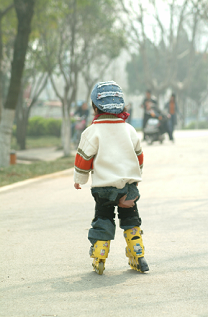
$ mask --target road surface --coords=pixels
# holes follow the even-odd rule
[[[129,269],[125,255],[125,241],[117,220],[116,238],[112,243],[104,274],[100,276],[93,272],[88,252],[90,244],[86,238],[94,212],[94,203],[90,193],[90,182],[77,191],[73,187],[73,177],[67,174],[40,180],[0,192],[1,228],[1,302],[0,317],[40,317],[44,316],[73,317],[129,316],[158,317],[164,316],[191,317],[208,317],[208,163],[208,131],[175,131],[176,141],[174,145],[166,139],[163,145],[155,143],[152,147],[142,143],[145,157],[144,166],[143,181],[139,186],[141,196],[138,206],[142,220],[143,238],[146,249],[146,256],[150,269],[149,273],[141,274]]]

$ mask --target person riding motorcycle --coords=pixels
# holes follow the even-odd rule
[[[155,138],[151,140],[157,141],[158,140],[162,142],[164,138],[160,138],[164,133],[168,133],[169,137],[171,132],[169,128],[169,123],[168,125],[169,119],[169,115],[167,115],[162,111],[159,109],[157,105],[152,105],[152,107],[148,109],[146,113],[147,117],[147,122],[146,126],[148,124],[148,120],[152,118],[155,118],[159,120],[159,124],[157,126],[158,130],[159,130],[157,134],[159,134],[156,136],[155,134]],[[148,136],[148,132],[146,130],[145,134]],[[153,137],[152,133],[151,136],[152,137]],[[148,137],[147,138],[148,140]]]
[[[156,108],[157,104],[157,101],[153,98],[152,97],[151,92],[150,90],[146,90],[146,95],[140,107],[144,109],[143,118],[143,122],[142,126],[143,132],[143,141],[144,141],[146,137],[144,132],[146,124],[149,118],[148,111],[149,113],[150,107],[151,109],[154,105]]]

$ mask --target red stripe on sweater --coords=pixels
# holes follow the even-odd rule
[[[140,165],[144,164],[143,163],[144,157],[143,152],[138,156],[139,164]]]
[[[89,170],[93,169],[93,162],[94,158],[90,159],[91,160],[86,160],[77,153],[75,159],[75,166],[79,168],[80,169],[85,170]]]
[[[97,124],[108,123],[124,123],[125,121],[124,120],[120,121],[114,121],[107,120],[103,121],[94,121],[93,124]]]

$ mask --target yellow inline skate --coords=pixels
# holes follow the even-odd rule
[[[126,255],[129,259],[128,263],[132,269],[133,269],[140,272],[150,271],[147,263],[144,257],[144,247],[142,239],[142,230],[138,227],[134,227],[131,229],[127,229],[129,230],[124,231],[124,236],[127,244],[126,251]]]
[[[94,270],[97,274],[102,275],[104,270],[105,270],[105,263],[106,259],[108,256],[110,245],[110,240],[106,241],[102,241],[98,240],[90,249],[90,257],[93,258],[94,258],[93,261],[92,265]]]

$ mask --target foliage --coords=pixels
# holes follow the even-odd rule
[[[194,65],[190,66],[189,60],[185,57],[179,58],[178,57],[177,66],[175,70],[178,82],[183,82],[189,74],[189,68],[193,67],[193,75],[191,76],[189,84],[183,92],[183,95],[192,99],[195,101],[199,101],[201,97],[202,92],[206,90],[208,82],[208,54],[196,52],[193,58],[193,64]],[[127,63],[126,68],[128,76],[128,84],[130,93],[143,93],[146,89],[151,88],[146,85],[145,78],[145,72],[143,58],[142,54],[138,53],[139,54],[131,54],[131,60]],[[162,82],[164,79],[168,70],[165,66],[166,64],[164,61],[168,58],[165,55],[164,48],[162,43],[160,43],[156,46],[150,41],[146,39],[146,50],[149,67],[151,70],[151,75],[156,82]],[[178,44],[177,51],[178,56],[188,49],[190,45],[187,34],[184,29],[180,34],[180,39]],[[166,92],[167,86],[159,92],[162,94]],[[169,82],[169,88],[171,85]]]
[[[45,136],[43,135],[51,136],[60,137],[61,129],[61,119],[48,118],[44,118],[39,116],[36,116],[29,119],[28,124],[27,135],[30,136]],[[13,126],[13,135],[16,136],[16,126]]]
[[[78,79],[79,75],[83,70],[96,62],[100,69],[103,64],[103,58],[108,59],[108,63],[119,54],[122,43],[124,42],[122,33],[118,26],[115,26],[116,17],[115,0],[66,0],[60,1],[56,0],[50,1],[44,0],[46,5],[41,15],[46,17],[36,21],[36,27],[39,37],[34,45],[30,45],[33,52],[39,56],[42,66],[49,75],[52,86],[57,98],[61,101],[62,107],[62,114],[64,119],[62,122],[62,139],[65,156],[70,153],[70,122],[69,118],[71,103],[76,100],[76,96],[79,84]],[[63,83],[63,89],[59,89],[57,85],[57,76]]]
[[[51,135],[53,136],[60,137],[61,131],[61,119],[48,118],[47,120],[46,118],[46,129],[47,135]]]
[[[198,66],[194,68],[193,75],[189,86],[187,90],[187,95],[198,104],[201,105],[202,93],[207,91],[208,83],[208,54],[198,53],[195,57],[195,63]]]
[[[129,93],[143,93],[147,89],[152,87],[146,87],[145,73],[144,62],[142,54],[133,53],[131,56],[131,60],[127,63],[126,67],[128,79]],[[151,41],[147,39],[146,42],[146,51],[150,70],[151,68],[151,72],[150,76],[155,79],[153,80],[158,82],[162,82],[165,77],[166,70],[164,66],[164,60],[165,58],[164,53],[164,49],[162,43],[159,43],[156,48]],[[165,90],[161,91],[163,94]]]
[[[60,137],[61,129],[61,119],[45,118],[37,116],[36,116],[29,119],[28,124],[27,135],[30,136],[38,136],[49,135],[53,136]]]
[[[197,122],[194,121],[190,123],[184,128],[188,130],[189,129],[208,129],[208,121],[202,121],[197,123]]]
[[[30,136],[37,136],[46,135],[46,130],[47,132],[46,126],[46,122],[44,118],[40,117],[37,116],[37,117],[30,118],[28,123],[27,134]]]
[[[112,59],[118,56],[121,48],[126,44],[123,30],[117,25],[115,25],[116,19],[115,1],[111,0],[79,0],[61,1],[54,0],[54,1],[45,0],[45,5],[44,10],[36,9],[36,14],[34,18],[35,31],[39,36],[36,42],[31,48],[41,59],[42,65],[48,71],[52,71],[52,73],[63,77],[67,87],[76,84],[72,82],[72,75],[76,72],[80,72],[85,66],[98,60],[101,65],[103,56]],[[39,18],[37,18],[37,10],[39,13]]]
[[[208,44],[206,39],[208,30],[207,25],[206,18],[203,14],[205,7],[205,2],[200,0],[192,1],[184,1],[180,3],[177,1],[163,1],[163,6],[157,6],[157,1],[137,1],[129,0],[129,6],[125,0],[120,0],[123,12],[128,20],[127,29],[129,33],[129,44],[131,55],[131,61],[127,65],[129,89],[130,93],[140,93],[147,89],[151,89],[153,93],[158,98],[170,89],[175,92],[178,98],[178,104],[184,119],[185,117],[185,104],[188,97],[195,101],[200,106],[208,84]],[[166,18],[163,14],[166,9]],[[151,14],[151,22],[149,19]],[[127,18],[131,15],[131,19]]]

